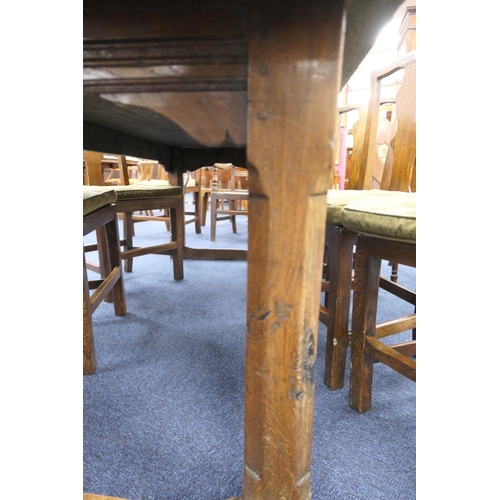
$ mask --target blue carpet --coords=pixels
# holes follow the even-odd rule
[[[98,366],[95,374],[84,377],[84,426],[83,487],[85,492],[121,497],[132,500],[223,500],[241,493],[243,465],[243,425],[247,262],[186,260],[184,281],[173,281],[172,265],[168,257],[151,255],[134,259],[134,271],[125,276],[128,315],[116,318],[111,304],[103,303],[94,314],[93,322]],[[410,500],[416,498],[416,384],[378,363],[374,369],[373,410],[362,416],[348,406],[348,377],[344,390],[330,391],[323,383],[326,328],[320,324],[315,375],[316,389],[312,473],[312,496],[314,500]],[[247,248],[247,220],[242,216],[238,221],[238,234],[232,234],[229,221],[217,225],[217,242],[209,243],[209,225],[197,236],[192,224],[187,226],[187,245],[195,247]],[[386,319],[410,312],[413,308],[381,290],[379,318]],[[136,224],[137,241],[160,242],[164,241],[164,226],[161,222]],[[415,270],[400,265],[400,282],[411,289],[415,289]],[[390,267],[383,263],[383,273],[389,275]]]

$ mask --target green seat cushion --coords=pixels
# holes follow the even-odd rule
[[[369,200],[358,201],[347,205],[342,209],[342,225],[347,228],[358,233],[390,240],[416,244],[416,193],[400,193],[399,197],[385,198],[381,197],[377,199],[373,198]]]
[[[327,218],[326,223],[330,225],[342,225],[342,210],[347,204],[366,199],[372,199],[375,197],[391,198],[399,195],[401,192],[393,191],[389,191],[377,189],[371,190],[329,190],[327,193]]]
[[[115,202],[117,197],[114,188],[102,186],[87,186],[83,185],[83,214],[84,216],[100,208]]]
[[[115,186],[114,188],[117,194],[117,201],[151,199],[171,197],[182,196],[183,194],[183,189],[181,186],[159,185],[155,183],[150,183],[153,181],[141,181],[128,186]]]

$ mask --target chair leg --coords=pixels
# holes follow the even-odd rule
[[[391,266],[392,267],[390,279],[392,282],[397,283],[398,277],[398,263],[394,262],[390,263]]]
[[[132,213],[123,213],[123,232],[125,243],[124,247],[126,251],[127,250],[132,249],[133,245],[133,240],[134,226],[132,218]],[[125,259],[125,263],[124,268],[125,272],[132,272],[133,262],[133,258]]]
[[[206,224],[206,215],[208,211],[208,206],[209,202],[208,197],[208,193],[204,193],[201,197],[200,208],[200,222],[201,226],[205,226]]]
[[[373,359],[364,353],[365,337],[375,337],[376,329],[376,316],[381,265],[381,260],[369,256],[368,245],[365,237],[358,236],[356,247],[355,272],[351,339],[351,358],[349,404],[355,410],[360,413],[365,413],[371,409],[372,401]]]
[[[184,276],[183,267],[184,232],[185,231],[184,216],[184,212],[183,207],[170,208],[171,234],[171,240],[177,242],[177,248],[173,254],[173,268],[174,280],[182,280]]]
[[[100,270],[100,274],[102,279],[109,275],[110,271],[109,262],[108,243],[107,238],[106,231],[104,227],[98,227],[96,230],[96,238],[99,264]],[[104,299],[105,302],[110,303],[113,301],[113,296],[111,291]]]
[[[92,320],[92,315],[101,302],[107,298],[112,297],[115,315],[122,316],[126,314],[126,305],[122,262],[120,250],[120,240],[116,213],[114,205],[109,204],[83,218],[83,236],[94,230],[99,234],[98,246],[100,257],[100,263],[101,279],[89,281],[86,258],[86,246],[83,246],[83,374],[88,376],[96,371],[96,360]],[[90,289],[95,290],[91,296]]]
[[[90,308],[90,297],[85,255],[84,251],[83,262],[83,375],[89,375],[94,373],[96,368],[96,361],[92,321],[92,312]]]
[[[126,314],[126,304],[122,264],[120,250],[120,240],[117,220],[113,219],[106,224],[106,233],[108,245],[109,269],[121,268],[120,277],[112,288],[112,292],[115,316],[122,316]]]
[[[202,209],[200,197],[200,193],[198,192],[194,192],[193,194],[195,217],[195,230],[196,234],[201,234],[201,225]]]
[[[168,209],[164,209],[163,212],[163,214],[165,218],[165,222],[167,231],[170,232],[171,230],[170,218],[169,211]]]
[[[210,211],[211,213],[211,224],[210,233],[211,235],[210,240],[211,242],[215,242],[216,236],[216,227],[217,213],[216,215],[217,207],[217,202],[216,198],[212,195]]]
[[[236,218],[235,214],[234,216],[233,214],[230,218],[232,225],[232,229],[233,233],[237,233]],[[235,210],[236,208],[236,201],[234,200],[229,200],[228,202],[228,206],[230,210]]]
[[[327,226],[325,239],[328,251],[328,270],[329,274],[327,278],[329,282],[328,295],[327,336],[324,380],[326,385],[333,390],[341,389],[344,385],[347,353],[349,342],[348,327],[350,307],[353,250],[356,234],[340,226]]]

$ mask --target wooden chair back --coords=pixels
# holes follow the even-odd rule
[[[353,146],[351,152],[346,158],[345,185],[344,189],[363,189],[360,181],[361,169],[361,162],[364,139],[364,131],[366,126],[367,110],[366,106],[360,105],[351,105],[339,109],[339,121],[343,115],[347,115],[349,113],[358,113],[358,120],[353,124],[352,129]]]
[[[416,51],[413,51],[385,68],[372,72],[371,95],[366,124],[360,167],[360,174],[359,189],[369,189],[376,187],[386,190],[410,192],[416,188]],[[396,93],[394,110],[391,117],[392,125],[388,128],[391,139],[387,147],[387,154],[379,187],[377,178],[374,182],[374,166],[380,158],[380,138],[379,133],[381,98],[381,88],[383,79],[388,77],[401,70],[404,71],[404,81]]]
[[[236,166],[230,163],[215,163],[213,167],[212,188],[210,197],[211,223],[211,242],[215,241],[217,221],[230,220],[232,224],[233,233],[237,233],[236,222],[236,215],[248,215],[248,200],[249,196],[248,185],[248,169]],[[229,173],[229,179],[227,184],[227,188],[219,185],[220,182],[219,177],[225,173]]]

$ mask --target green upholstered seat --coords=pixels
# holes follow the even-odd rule
[[[117,198],[114,188],[102,186],[83,186],[83,214],[84,216],[102,207],[115,202]]]
[[[395,191],[391,191],[376,189],[370,190],[329,190],[327,193],[327,218],[326,223],[330,225],[342,225],[342,209],[348,204],[367,199],[380,198],[392,198],[402,193]]]
[[[115,191],[115,200],[118,201],[134,200],[162,198],[180,196],[183,194],[183,188],[180,186],[172,186],[162,183],[165,181],[159,181],[161,184],[151,181],[139,181],[132,185],[107,187],[105,186],[84,186],[88,191],[93,193],[96,195],[100,193],[103,194],[111,191]]]
[[[400,193],[398,197],[388,198],[381,197],[377,199],[373,198],[355,202],[347,205],[342,210],[342,222],[343,226],[357,233],[395,241],[416,244],[416,193]]]
[[[147,181],[147,183],[137,182],[135,184],[127,186],[114,186],[117,196],[117,201],[137,200],[146,199],[153,199],[170,197],[181,196],[183,195],[183,188],[180,186],[168,186],[166,185],[160,186],[153,184],[146,184],[152,181]]]

